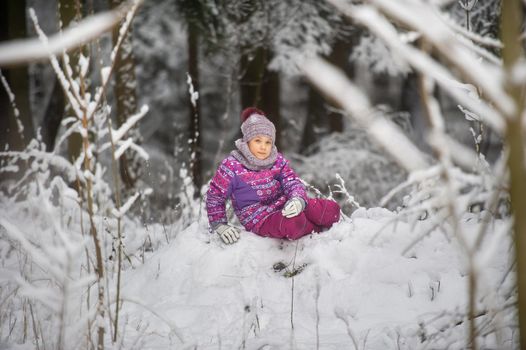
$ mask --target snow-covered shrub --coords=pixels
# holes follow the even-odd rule
[[[484,220],[504,218],[510,216],[509,205],[509,196],[505,189],[502,179],[497,176],[486,162],[485,163],[482,156],[479,168],[476,172],[468,173],[458,168],[454,168],[450,171],[452,187],[456,194],[455,201],[455,207],[459,216],[470,215],[477,220],[483,220],[485,215],[490,216]],[[380,204],[383,205],[391,200],[397,194],[403,194],[403,200],[397,208],[398,219],[410,222],[429,219],[437,223],[446,221],[451,213],[449,208],[451,199],[444,190],[442,181],[443,171],[442,165],[438,164],[426,170],[411,174],[408,179],[396,187],[381,200]],[[492,195],[497,197],[491,202]],[[494,207],[487,207],[491,203]]]
[[[56,349],[90,348],[89,343],[96,325],[96,314],[97,290],[94,285],[97,279],[94,263],[95,247],[90,232],[90,216],[86,208],[86,198],[72,187],[75,177],[75,168],[60,156],[32,148],[18,154],[29,163],[29,169],[24,176],[25,182],[4,182],[0,201],[0,293],[3,302],[0,308],[0,332],[2,341],[6,344],[19,344],[32,342],[37,348],[45,343],[46,347]],[[117,222],[111,212],[115,208],[110,187],[101,178],[94,188],[105,189],[110,192],[96,191],[99,205],[96,213],[91,218],[100,233],[101,249],[108,280],[105,284],[109,299],[104,308],[109,315],[114,307],[113,299],[116,292],[117,254],[118,245]],[[157,226],[142,230],[141,223],[124,216],[121,223],[121,229],[123,233],[122,244],[126,258],[123,263],[125,269],[142,263],[145,259],[145,250],[155,248],[165,241],[167,233]],[[15,170],[14,166],[4,166],[2,170],[10,169]],[[30,147],[38,143],[34,139]],[[73,177],[68,181],[68,173]],[[10,153],[11,161],[15,159]]]
[[[103,285],[109,296],[115,295],[115,279],[118,268],[118,246],[122,247],[127,259],[123,264],[132,266],[144,260],[144,244],[164,240],[163,231],[151,232],[136,229],[142,225],[123,215],[132,202],[128,201],[120,207],[116,206],[114,189],[103,179],[107,169],[100,163],[95,163],[91,172],[83,171],[80,166],[69,162],[64,156],[45,151],[45,145],[38,140],[32,140],[26,150],[1,152],[2,165],[0,172],[7,180],[2,181],[0,189],[0,270],[0,291],[3,302],[1,309],[0,328],[1,340],[7,344],[33,342],[38,348],[44,342],[50,348],[65,349],[78,347],[79,342],[85,343],[83,347],[88,348],[96,323],[97,289],[93,286],[97,279],[94,263],[97,249],[92,238],[94,227],[99,238],[104,270],[108,275]],[[93,213],[89,212],[87,203],[91,195],[85,191],[88,177],[92,184]],[[108,315],[112,306],[108,299],[104,307]],[[123,237],[119,237],[118,224]]]
[[[411,70],[408,64],[395,53],[392,53],[389,49],[381,40],[370,34],[361,36],[359,43],[352,53],[350,59],[367,67],[375,74],[380,74],[384,73],[390,76],[407,75]]]
[[[299,66],[307,59],[320,54],[326,55],[330,53],[332,43],[342,30],[342,19],[326,2],[312,2],[296,1],[288,2],[278,1],[270,6],[272,13],[268,25],[268,30],[272,49],[275,54],[270,63],[269,68],[280,72],[287,76],[300,73]]]
[[[24,200],[19,200],[15,197],[1,196],[0,201],[0,253],[2,278],[1,283],[2,298],[5,302],[1,309],[3,319],[0,323],[0,331],[2,338],[7,344],[31,342],[39,349],[45,341],[46,347],[60,349],[71,348],[87,337],[88,324],[94,323],[93,310],[86,309],[86,298],[90,298],[90,287],[96,279],[94,271],[87,266],[85,251],[93,249],[90,245],[88,226],[79,219],[81,200],[75,190],[71,189],[61,176],[50,177],[49,170],[33,172],[31,182],[24,187]],[[98,217],[97,224],[103,224],[102,217]]]
[[[206,217],[206,212],[203,199],[208,186],[204,186],[200,189],[199,196],[195,197],[196,190],[188,170],[184,165],[179,172],[179,177],[181,181],[181,187],[177,196],[178,203],[176,208],[177,218],[178,219],[177,224],[182,230],[194,223],[197,222],[204,217]]]
[[[337,173],[344,180],[346,188],[360,205],[369,207],[378,205],[381,198],[406,179],[407,173],[390,157],[367,135],[366,131],[354,125],[349,125],[343,133],[334,133],[320,140],[317,144],[312,146],[317,152],[308,156],[294,155],[293,159],[295,168],[301,177],[308,183],[326,193],[329,189],[333,189],[335,184],[341,183],[336,177]],[[405,114],[392,116],[407,129],[409,125]]]
[[[14,174],[2,183],[0,195],[0,234],[3,242],[0,253],[5,278],[0,288],[8,321],[0,320],[0,332],[8,335],[1,338],[9,343],[34,343],[40,348],[39,343],[58,349],[91,348],[96,343],[103,349],[105,340],[110,334],[113,341],[117,341],[120,327],[118,323],[119,306],[122,302],[120,291],[120,273],[126,256],[129,264],[134,264],[133,258],[141,255],[144,262],[144,243],[149,233],[133,230],[136,234],[127,236],[128,229],[139,224],[125,217],[127,212],[140,195],[146,195],[151,191],[147,190],[123,197],[116,162],[129,149],[146,160],[149,155],[126,134],[149,111],[146,106],[126,120],[117,130],[113,129],[110,118],[110,107],[106,105],[104,97],[109,77],[115,65],[115,57],[139,4],[128,5],[129,11],[119,33],[119,38],[112,52],[110,66],[100,68],[101,86],[90,86],[89,74],[91,59],[83,54],[79,56],[77,69],[72,69],[68,56],[64,53],[62,66],[51,49],[47,47],[52,66],[66,95],[70,114],[63,121],[64,130],[52,151],[46,152],[45,146],[39,139],[31,141],[26,149],[20,152],[6,151],[0,153],[2,173]],[[81,139],[80,154],[72,161],[60,152],[62,146],[72,133],[77,133]],[[48,46],[49,40],[39,26],[35,12],[30,8],[30,15],[42,43]],[[88,31],[102,23],[87,19],[76,29]],[[108,152],[112,163],[111,170],[100,160]],[[108,17],[122,19],[125,15],[120,8]],[[66,45],[66,40],[55,39],[54,45]]]

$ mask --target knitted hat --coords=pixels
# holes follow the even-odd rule
[[[241,114],[241,129],[243,136],[243,141],[248,142],[255,137],[259,135],[269,136],[274,144],[276,131],[274,124],[265,116],[265,113],[258,109],[253,107],[249,107],[244,110]]]

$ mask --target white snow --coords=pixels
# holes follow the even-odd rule
[[[428,332],[435,332],[450,314],[466,312],[467,278],[461,250],[437,230],[412,248],[407,256],[400,253],[414,240],[416,232],[407,222],[399,221],[394,225],[395,214],[379,207],[354,211],[351,220],[341,222],[327,232],[306,237],[296,242],[263,238],[248,232],[242,232],[240,241],[232,246],[223,245],[219,238],[209,234],[203,221],[197,222],[176,235],[175,240],[147,257],[145,264],[124,272],[125,298],[141,300],[142,306],[124,302],[123,311],[129,323],[128,335],[132,337],[139,333],[136,327],[146,325],[139,331],[145,334],[155,331],[158,336],[152,336],[145,342],[144,349],[182,347],[208,349],[244,347],[253,350],[268,344],[271,349],[289,348],[291,343],[298,349],[312,348],[317,341],[315,329],[319,329],[320,349],[339,349],[348,347],[351,342],[345,323],[337,317],[336,312],[346,318],[357,342],[370,349],[396,348],[397,341],[403,349],[423,348],[418,336],[421,322]],[[507,261],[505,244],[498,244],[493,240],[494,251],[483,260],[484,281],[480,291],[480,297],[494,290],[497,277]],[[305,265],[304,270],[292,279],[272,269],[278,260],[297,267]],[[185,342],[169,336],[171,329],[170,325],[175,325]],[[461,338],[452,341],[451,348],[460,349],[466,345]],[[469,232],[478,226],[467,218],[462,223]],[[442,334],[446,338],[463,330],[453,327]],[[444,348],[445,340],[437,337],[432,348]],[[498,222],[494,232],[507,232],[507,226]],[[292,297],[294,305],[293,319],[294,331],[291,327]],[[498,235],[501,243],[510,237]],[[488,345],[494,341],[488,338]]]

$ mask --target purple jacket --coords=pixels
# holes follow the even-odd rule
[[[231,155],[222,161],[210,183],[206,198],[206,205],[210,227],[214,228],[219,224],[227,222],[225,203],[230,197],[235,213],[242,225],[249,231],[256,231],[267,217],[273,213],[282,209],[287,200],[293,197],[300,197],[307,203],[307,197],[305,187],[282,154],[278,153],[277,159],[271,168],[257,171],[248,169]]]

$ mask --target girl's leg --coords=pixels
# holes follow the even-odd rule
[[[294,240],[299,238],[312,232],[319,232],[321,229],[309,221],[304,213],[292,218],[285,218],[279,211],[272,214],[265,220],[256,233],[262,236]]]
[[[324,228],[329,228],[340,219],[340,208],[338,204],[334,201],[325,199],[315,199],[309,198],[304,212],[308,220],[312,222],[315,225],[320,226]]]

